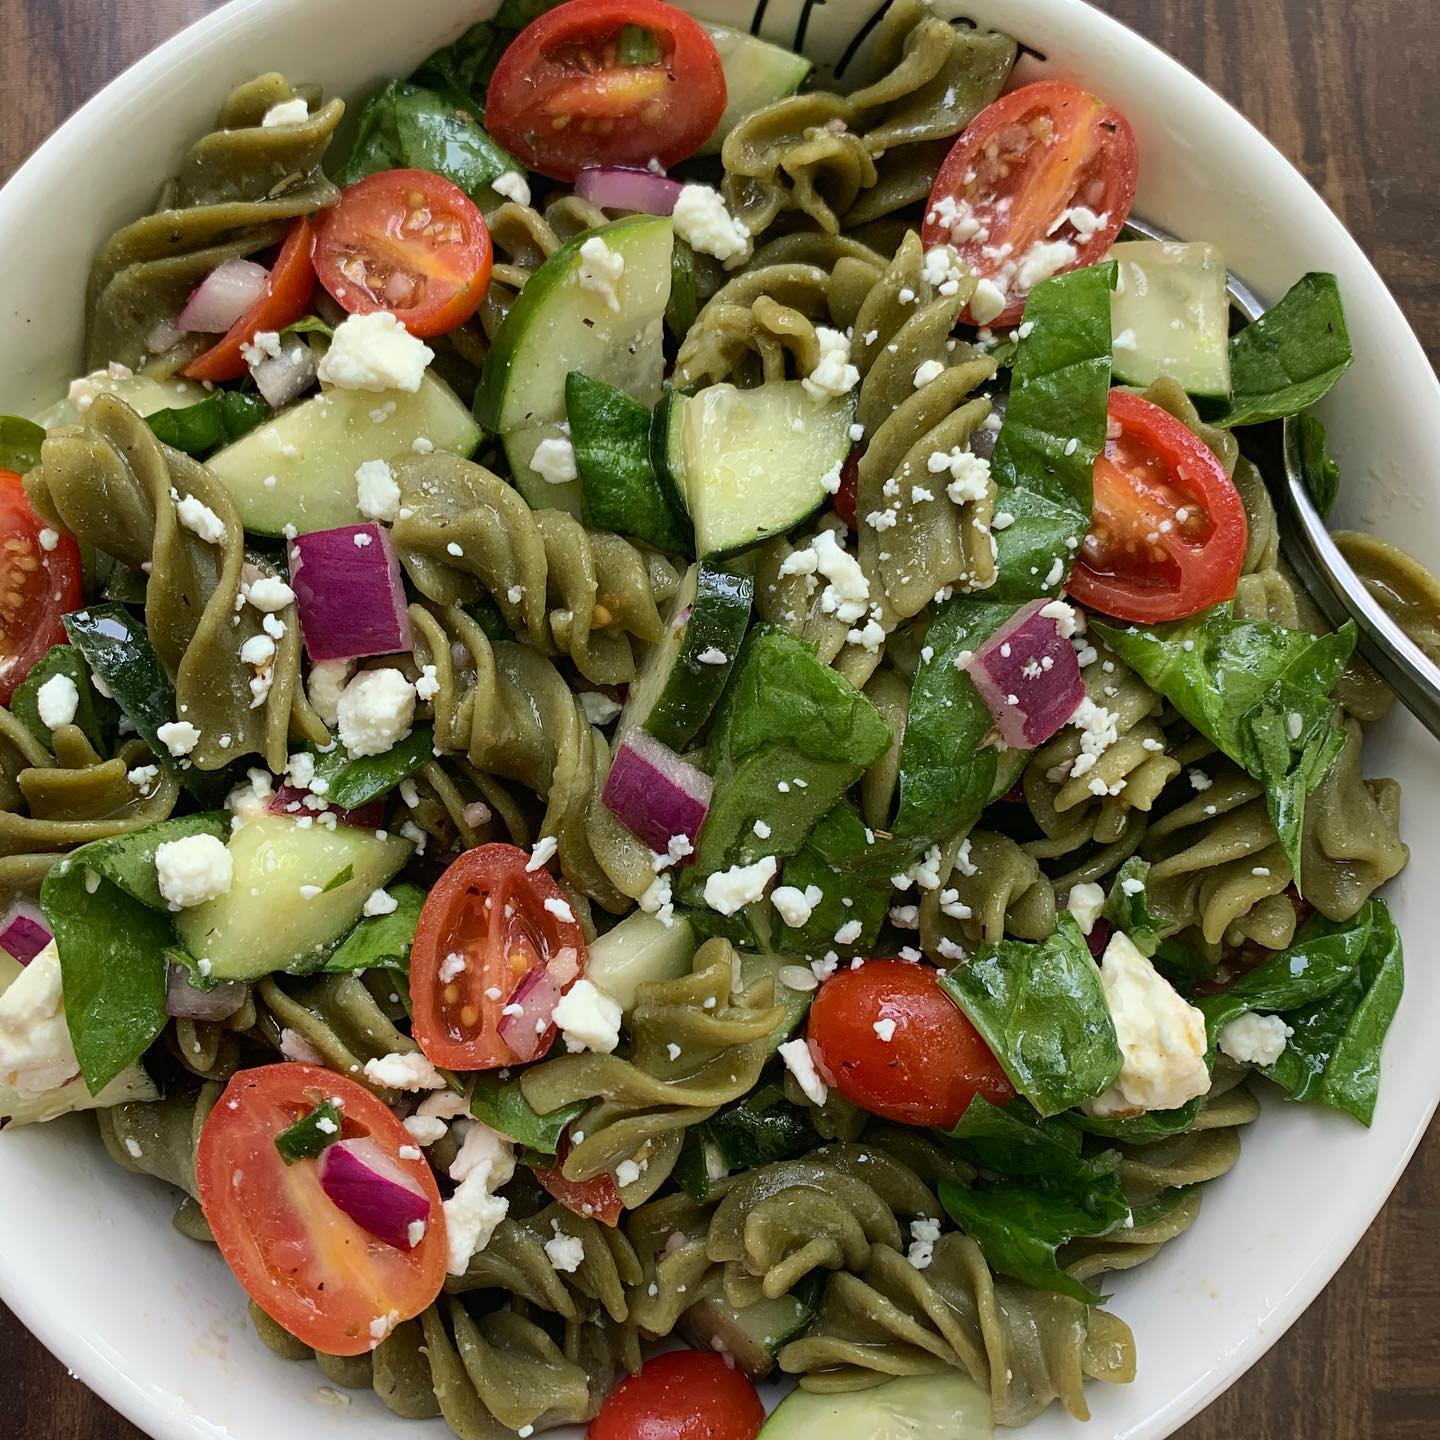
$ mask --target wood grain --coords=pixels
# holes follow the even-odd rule
[[[1100,6],[1173,53],[1246,113],[1319,189],[1377,265],[1426,346],[1433,364],[1440,355],[1440,254],[1434,240],[1440,209],[1440,90],[1433,75],[1440,56],[1440,7],[1431,0],[1100,0]],[[1440,1257],[1433,1218],[1440,1207],[1440,1146],[1433,1129],[1384,1211],[1339,1275],[1290,1333],[1241,1382],[1177,1435],[1183,1440],[1431,1440],[1440,1434]],[[175,30],[217,6],[218,0],[0,0],[0,180],[68,114],[111,77]],[[0,1306],[0,1432],[15,1440],[143,1440],[142,1436],[78,1383]]]

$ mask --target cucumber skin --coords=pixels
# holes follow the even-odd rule
[[[683,514],[689,515],[683,479],[672,466],[671,438],[673,433],[678,445],[679,431],[687,398],[683,393],[668,388],[653,412],[649,439],[651,464],[658,481],[672,504]]]
[[[696,597],[685,625],[685,633],[680,652],[656,704],[640,724],[659,741],[679,751],[693,739],[714,709],[733,669],[748,624],[753,603],[754,577],[725,570],[708,562],[700,562]],[[698,657],[713,647],[727,656],[725,664],[703,663]]]

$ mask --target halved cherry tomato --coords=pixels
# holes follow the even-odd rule
[[[568,1139],[562,1142],[554,1167],[534,1170],[535,1177],[547,1192],[573,1213],[589,1218],[593,1218],[610,1227],[616,1227],[625,1207],[616,1182],[609,1173],[601,1173],[583,1181],[568,1180],[563,1173],[564,1160],[570,1148]]]
[[[856,530],[856,511],[858,487],[858,466],[866,446],[861,442],[853,446],[841,469],[840,485],[833,502],[835,513],[852,531]]]
[[[1165,410],[1127,391],[1111,390],[1106,447],[1095,463],[1092,525],[1065,586],[1068,592],[1084,605],[1123,620],[1146,623],[1184,618],[1234,595],[1247,545],[1248,527],[1243,501],[1217,458],[1201,440]]]
[[[587,1440],[754,1440],[765,1418],[763,1406],[751,1382],[714,1352],[674,1351],[650,1358],[638,1374],[624,1379],[608,1396],[600,1412],[586,1431]]]
[[[455,1070],[480,1070],[516,1063],[517,1057],[498,1033],[502,1012],[520,981],[535,967],[570,960],[562,992],[585,970],[586,944],[578,921],[559,918],[545,903],[568,914],[568,902],[556,881],[545,870],[527,871],[528,852],[513,845],[496,843],[475,847],[454,860],[430,891],[420,916],[411,955],[410,976],[414,1038],[431,1062]],[[552,1024],[538,1047],[547,1048],[555,1032]]]
[[[951,242],[981,280],[991,280],[1005,291],[1006,302],[1001,313],[981,310],[973,299],[963,318],[977,324],[1009,325],[1020,319],[1032,280],[1026,271],[1058,273],[1089,265],[1106,253],[1128,216],[1137,184],[1138,150],[1126,117],[1105,101],[1065,81],[1041,81],[1004,95],[981,112],[958,138],[938,172],[927,206],[921,239],[926,247]],[[1053,266],[1034,247],[1066,242],[1073,253],[1056,252]]]
[[[491,237],[481,212],[458,186],[438,174],[414,168],[378,172],[345,189],[337,205],[321,214],[317,222],[314,263],[321,285],[351,315],[389,310],[417,337],[436,336],[457,328],[472,316],[489,290],[493,259]]]
[[[661,0],[571,0],[537,18],[519,34],[503,54],[491,78],[486,106],[486,127],[502,145],[531,169],[556,179],[571,182],[582,167],[597,165],[646,166],[652,159],[667,167],[692,154],[710,136],[725,110],[727,93],[723,69],[713,42],[696,20]],[[626,63],[621,57],[622,33],[647,32],[657,56],[647,63]]]
[[[19,474],[0,469],[0,704],[8,704],[16,688],[46,651],[67,639],[60,616],[78,607],[83,597],[82,563],[77,543],[71,535],[50,528],[33,510]],[[55,541],[47,550],[42,538]]]
[[[329,1355],[365,1354],[398,1322],[415,1317],[436,1299],[445,1277],[447,1258],[446,1226],[438,1188],[427,1161],[413,1156],[413,1140],[389,1107],[357,1083],[324,1068],[296,1063],[281,1063],[238,1071],[203,1124],[196,1156],[196,1179],[202,1208],[226,1263],[257,1305],[305,1344]],[[327,1098],[336,1099],[343,1113],[343,1138],[369,1137],[423,1189],[432,1206],[424,1235],[416,1246],[405,1251],[371,1236],[328,1198],[321,1185],[317,1160],[302,1160],[287,1166],[274,1143],[277,1136]]]
[[[247,372],[242,346],[249,344],[257,332],[282,330],[305,314],[314,290],[315,274],[311,256],[313,233],[309,217],[301,217],[294,222],[272,267],[265,291],[217,343],[185,367],[184,373],[192,379],[216,382],[239,378]]]
[[[977,1030],[939,987],[937,971],[926,965],[885,959],[867,961],[858,969],[843,969],[822,985],[810,1009],[806,1035],[820,1076],[849,1100],[879,1116],[902,1123],[950,1128],[957,1123],[977,1093],[998,1106],[1007,1103],[1015,1093],[1000,1065]]]

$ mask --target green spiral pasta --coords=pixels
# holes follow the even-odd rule
[[[320,168],[331,138],[345,110],[339,99],[318,106],[318,95],[305,92],[313,111],[304,123],[267,127],[260,124],[270,107],[294,99],[297,93],[281,75],[265,74],[234,89],[221,107],[214,130],[192,145],[159,195],[156,211],[119,229],[102,245],[92,266],[87,295],[86,358],[89,369],[115,362],[138,367],[148,356],[147,338],[160,320],[174,321],[193,288],[219,263],[272,246],[283,236],[286,222],[334,203],[339,193]]]
[[[953,837],[940,847],[939,886],[919,892],[918,921],[922,947],[932,955],[946,956],[950,946],[971,947],[1010,936],[1036,941],[1053,933],[1056,916],[1055,887],[1038,865],[1011,836],[978,830]]]
[[[191,722],[200,733],[188,761],[202,770],[219,769],[245,754],[259,753],[273,772],[284,770],[291,726],[316,743],[328,743],[328,732],[310,709],[299,681],[301,638],[295,610],[288,604],[266,632],[266,613],[242,600],[242,586],[275,573],[273,566],[247,556],[240,516],[227,490],[202,464],[162,444],[136,412],[111,395],[99,395],[77,429],[53,433],[43,447],[41,465],[25,479],[36,511],[148,577],[144,613],[149,638],[176,687],[177,719]],[[216,542],[181,524],[177,503],[194,499],[221,528]],[[274,641],[273,657],[260,670],[240,659],[245,641],[269,633]]]
[[[723,192],[731,211],[757,236],[786,212],[798,212],[827,233],[837,234],[843,224],[865,224],[922,199],[928,193],[948,140],[999,94],[1014,62],[1017,47],[1009,37],[952,24],[930,14],[917,0],[902,0],[889,8],[869,51],[880,78],[847,96],[817,90],[779,100],[746,116],[727,136],[722,149]]]

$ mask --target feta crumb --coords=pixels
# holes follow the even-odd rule
[[[942,1234],[939,1220],[923,1217],[910,1222],[910,1230],[912,1241],[908,1249],[906,1258],[915,1269],[924,1270],[932,1263],[935,1246]]]
[[[884,1043],[889,1043],[893,1041],[897,1023],[894,1019],[884,1018],[873,1023],[872,1028],[877,1037]]]
[[[557,1004],[553,1013],[553,1020],[560,1030],[570,1054],[587,1050],[609,1054],[618,1046],[623,1012],[620,1003],[593,984],[590,980],[582,977],[574,983]]]
[[[177,518],[181,526],[190,531],[207,543],[220,545],[226,537],[226,527],[214,511],[190,493],[176,499],[173,489],[172,496]]]
[[[554,917],[566,923],[574,923],[575,917],[570,904],[562,898],[548,897],[543,901],[543,909]]]
[[[199,905],[228,892],[231,887],[233,872],[232,856],[222,841],[209,833],[200,833],[161,843],[155,850],[155,865],[159,890],[172,911]]]
[[[415,683],[415,688],[417,699],[428,702],[434,699],[440,688],[436,666],[432,664],[427,664],[422,667],[421,672]]]
[[[929,384],[943,374],[945,368],[942,362],[934,359],[930,359],[923,362],[918,366],[913,375],[913,387],[918,390]]]
[[[418,1050],[414,1052],[394,1052],[366,1061],[363,1070],[366,1078],[378,1087],[409,1092],[425,1090],[437,1091],[447,1088],[445,1079],[425,1056]]]
[[[622,707],[618,702],[602,693],[593,691],[580,692],[578,698],[590,724],[597,726],[605,726],[618,717]]]
[[[828,1098],[828,1089],[818,1072],[806,1040],[798,1037],[779,1046],[778,1053],[786,1067],[795,1078],[805,1096],[816,1106],[823,1106]]]
[[[296,96],[290,100],[276,103],[269,108],[262,117],[261,126],[267,128],[304,123],[309,117],[309,106],[303,97]]]
[[[730,214],[720,194],[710,186],[687,183],[678,195],[671,219],[675,234],[698,252],[712,255],[729,269],[749,259],[752,252],[752,243],[748,227]]]
[[[188,755],[199,742],[200,732],[191,722],[185,721],[166,722],[157,728],[157,738],[164,744],[173,756],[180,757]]]
[[[544,1243],[544,1251],[552,1266],[557,1272],[570,1274],[578,1270],[585,1257],[585,1249],[583,1239],[563,1233],[560,1229],[558,1221],[552,1221],[553,1237]]]
[[[490,182],[491,188],[501,197],[521,206],[529,206],[531,202],[531,193],[527,177],[519,171],[505,170]]]
[[[249,583],[244,589],[244,598],[254,608],[266,614],[273,614],[293,603],[295,596],[290,586],[278,577],[262,575]]]
[[[78,708],[79,698],[78,686],[67,674],[56,673],[44,682],[35,694],[39,717],[42,723],[52,730],[73,723]]]
[[[1104,907],[1105,895],[1102,887],[1095,883],[1085,882],[1071,887],[1066,906],[1084,935],[1089,936]]]
[[[810,884],[802,892],[798,887],[782,885],[771,894],[771,900],[784,923],[791,928],[799,928],[808,922],[815,908],[823,899],[823,891],[817,886]]]
[[[548,484],[555,485],[564,484],[577,479],[578,471],[575,453],[572,441],[563,436],[545,438],[537,445],[531,459],[531,467]]]
[[[855,943],[860,937],[863,931],[863,923],[857,917],[845,922],[836,931],[834,937],[835,943],[841,945],[850,945]]]
[[[349,315],[336,329],[329,348],[317,367],[320,380],[337,388],[378,392],[395,389],[413,393],[419,390],[426,369],[435,353],[420,340],[409,333],[393,313],[376,311],[367,314]]]
[[[840,397],[852,390],[859,383],[859,369],[850,362],[850,341],[843,333],[824,326],[817,326],[815,332],[820,352],[815,366],[808,377],[802,378],[803,389],[817,402]]]
[[[396,899],[382,888],[377,888],[367,897],[362,910],[363,915],[367,917],[375,917],[394,913],[398,905]]]
[[[598,296],[612,312],[619,313],[620,299],[616,286],[625,268],[624,256],[611,250],[600,235],[592,235],[582,243],[579,252],[580,262],[577,273],[577,282],[580,288]]]
[[[350,756],[381,755],[410,734],[416,698],[415,686],[396,668],[384,667],[360,672],[346,685],[337,702],[336,713],[340,738]]]
[[[733,914],[764,896],[766,887],[776,874],[777,861],[775,856],[767,856],[747,866],[734,866],[724,871],[711,874],[705,882],[704,897],[707,906],[723,915]]]
[[[527,872],[533,873],[545,867],[558,851],[558,842],[554,836],[542,835],[536,842],[532,848],[531,855],[526,865]]]
[[[397,518],[401,495],[389,464],[383,458],[364,461],[355,471],[358,505],[361,512],[368,520],[390,523]]]
[[[1288,1040],[1295,1032],[1279,1015],[1262,1015],[1250,1010],[1228,1023],[1221,1030],[1218,1037],[1219,1050],[1237,1063],[1264,1066],[1274,1065],[1284,1052]]]

